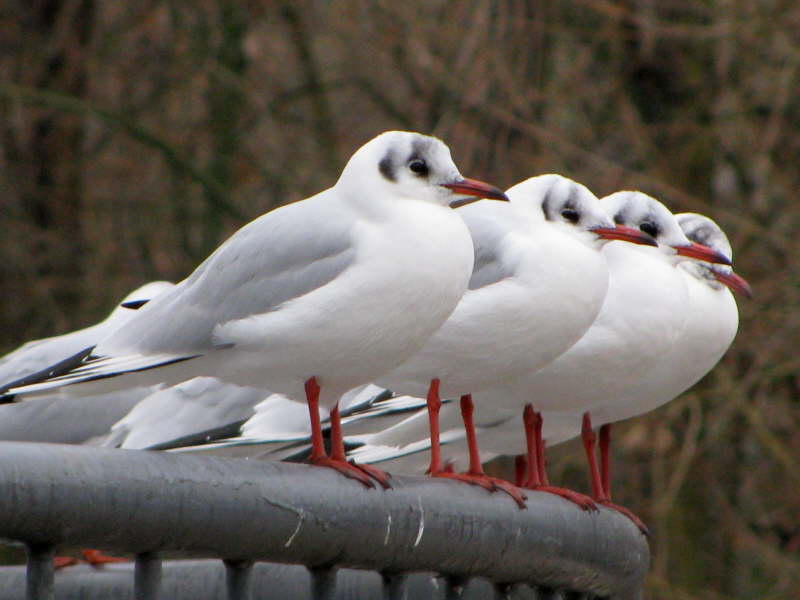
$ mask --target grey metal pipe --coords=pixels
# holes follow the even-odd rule
[[[0,444],[0,537],[32,544],[54,544],[96,548],[116,553],[175,552],[188,556],[208,556],[304,564],[311,567],[332,565],[372,569],[392,573],[431,571],[454,576],[484,576],[495,582],[526,582],[622,599],[636,598],[648,566],[649,550],[645,539],[627,518],[604,508],[590,514],[561,499],[545,493],[530,492],[526,510],[519,510],[510,498],[456,482],[417,477],[394,477],[391,490],[368,489],[331,471],[299,464],[272,463],[228,458],[10,442]]]

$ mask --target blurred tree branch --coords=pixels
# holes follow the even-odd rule
[[[41,106],[65,112],[89,115],[94,117],[108,125],[123,131],[133,139],[158,151],[164,160],[174,169],[195,181],[208,191],[211,202],[227,215],[242,221],[246,220],[245,216],[227,200],[227,191],[216,181],[179,155],[177,150],[148,130],[124,115],[94,106],[82,99],[58,92],[27,87],[0,81],[0,95],[10,100]]]
[[[287,2],[282,5],[281,15],[289,26],[293,43],[305,76],[307,88],[313,108],[315,136],[317,144],[321,151],[321,159],[330,175],[338,175],[341,168],[334,118],[327,96],[326,88],[321,77],[317,59],[313,50],[312,36],[304,19],[304,15],[299,11],[293,2]]]
[[[244,12],[236,1],[227,0],[220,3],[220,38],[216,50],[216,68],[210,72],[208,95],[209,113],[208,120],[211,138],[211,158],[207,169],[210,179],[217,183],[214,188],[205,188],[208,205],[204,220],[204,234],[203,246],[198,253],[201,258],[217,247],[222,231],[222,206],[225,202],[225,196],[219,197],[219,190],[229,191],[233,186],[231,167],[240,143],[239,124],[246,102],[241,86],[229,83],[229,79],[236,81],[244,75],[247,65],[242,45],[247,29],[247,20]]]

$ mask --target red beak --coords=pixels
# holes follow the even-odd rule
[[[441,184],[445,187],[458,194],[472,196],[472,198],[454,200],[449,204],[453,208],[457,208],[483,198],[507,201],[509,200],[503,191],[493,185],[474,179],[464,178],[453,183]]]
[[[604,239],[626,241],[636,244],[652,246],[657,247],[657,243],[652,237],[637,229],[617,224],[615,228],[601,227],[594,227],[589,230]]]
[[[684,246],[672,246],[679,255],[707,262],[721,264],[730,266],[732,264],[729,258],[723,254],[704,245],[696,243],[692,243]]]
[[[742,277],[738,275],[734,272],[726,273],[721,272],[714,269],[712,272],[715,278],[721,283],[725,285],[733,291],[740,294],[749,299],[752,299],[752,289],[748,282]]]

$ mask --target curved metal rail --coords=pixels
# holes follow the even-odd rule
[[[602,598],[637,599],[650,558],[646,540],[627,518],[601,507],[598,513],[586,513],[556,496],[529,491],[526,510],[519,510],[510,498],[456,482],[417,477],[394,477],[392,490],[369,489],[334,472],[305,465],[44,444],[0,443],[0,537],[25,543],[32,549],[28,580],[29,598],[48,597],[49,589],[31,591],[31,586],[47,585],[46,563],[54,546],[88,547],[142,557],[142,575],[137,568],[137,588],[142,598],[155,597],[146,593],[160,570],[144,561],[159,554],[222,558],[230,565],[259,561],[302,564],[323,574],[332,566],[374,570],[386,574],[436,572],[454,580],[480,576],[496,584],[528,583]],[[241,587],[234,573],[250,573],[247,569],[229,569],[229,587]]]

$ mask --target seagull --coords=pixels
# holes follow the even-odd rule
[[[137,387],[116,393],[88,396],[77,401],[65,402],[60,394],[55,393],[32,402],[3,404],[0,408],[0,439],[8,441],[31,441],[74,444],[87,443],[107,434],[111,425],[151,392],[151,388]],[[134,309],[125,307],[139,305],[174,285],[165,281],[156,281],[144,285],[129,293],[103,321],[89,327],[62,335],[28,342],[12,352],[0,358],[0,381],[14,380],[34,374],[98,341],[136,314]]]
[[[686,310],[686,321],[681,333],[666,355],[621,395],[608,398],[606,403],[590,407],[591,422],[599,426],[600,470],[596,465],[593,451],[588,454],[593,485],[604,499],[611,499],[609,476],[610,461],[609,454],[611,424],[652,411],[674,399],[692,386],[713,369],[733,342],[738,329],[738,310],[732,291],[750,299],[753,294],[748,283],[728,266],[695,261],[687,261],[680,264],[678,270],[686,284],[688,292],[688,306]],[[732,260],[732,250],[726,235],[712,219],[696,213],[682,213],[674,216],[689,240],[705,245]],[[574,437],[591,425],[579,414],[554,414],[544,413],[545,423],[552,422],[551,426],[545,428],[545,436],[555,444]]]
[[[527,179],[507,190],[508,206],[482,200],[457,211],[469,228],[475,249],[475,265],[469,285],[453,314],[423,347],[397,368],[374,382],[399,394],[426,398],[431,447],[430,476],[457,479],[493,490],[502,489],[524,507],[524,494],[504,480],[488,477],[483,471],[471,419],[474,395],[482,403],[482,390],[544,366],[576,342],[593,322],[606,294],[608,273],[599,248],[610,239],[655,244],[651,238],[638,230],[616,225],[601,208],[598,199],[586,187],[555,173]],[[438,418],[442,397],[460,397],[461,414],[469,443],[470,459],[468,472],[459,475],[445,470],[440,457]],[[391,429],[372,441],[381,444],[393,444]],[[420,419],[416,423],[422,435],[425,425]]]
[[[610,243],[602,250],[610,270],[609,290],[597,319],[578,343],[547,366],[519,382],[498,389],[493,397],[493,407],[517,408],[529,405],[528,413],[573,412],[584,414],[582,428],[585,449],[593,448],[594,440],[588,409],[620,397],[668,355],[678,341],[686,323],[689,301],[687,285],[677,265],[689,258],[730,265],[730,259],[719,252],[688,239],[669,210],[654,198],[640,192],[623,191],[603,198],[600,202],[615,222],[638,228],[652,236],[659,244],[658,248],[639,247],[628,244]],[[529,460],[529,469],[537,469],[544,480],[544,440],[550,440],[541,434],[542,420],[535,415],[526,417],[523,410],[523,421],[526,426],[525,450]],[[626,515],[645,532],[647,528],[633,513],[606,498],[592,470],[592,489],[595,500]],[[488,436],[484,446],[497,453],[508,453],[509,442],[500,427]]]
[[[442,141],[415,132],[384,132],[360,148],[347,163],[336,185],[307,199],[275,209],[241,228],[182,282],[144,305],[127,323],[94,346],[80,351],[43,382],[5,385],[8,395],[47,392],[60,387],[79,395],[78,387],[116,388],[158,383],[172,385],[202,375],[239,385],[266,389],[297,401],[304,398],[308,405],[313,447],[310,463],[332,468],[373,488],[371,476],[387,487],[386,474],[347,463],[341,441],[337,400],[348,390],[378,378],[417,351],[452,312],[467,287],[474,262],[469,231],[453,209],[480,198],[508,200],[499,188],[462,176],[451,159],[449,149]],[[331,408],[333,447],[330,457],[324,448],[319,417],[319,404]]]
[[[553,411],[585,411],[590,405],[604,402],[621,394],[668,352],[684,325],[688,296],[685,283],[675,265],[686,257],[701,258],[714,262],[729,263],[728,259],[717,252],[690,241],[681,230],[671,213],[655,199],[637,192],[621,192],[599,201],[607,213],[617,224],[637,229],[653,237],[658,243],[658,249],[614,241],[605,244],[602,251],[609,274],[608,288],[596,318],[580,339],[551,362],[505,383],[483,390],[475,419],[481,444],[489,455],[528,453],[530,473],[528,479],[536,488],[537,482],[547,485],[537,428],[542,426],[534,413]],[[418,414],[393,428],[367,438],[367,444],[352,454],[360,460],[369,461],[395,459],[422,450],[425,445],[415,425],[424,415]],[[458,436],[448,432],[451,454],[460,457],[465,449]],[[442,414],[442,419],[455,427],[457,408],[450,404]],[[518,419],[522,412],[526,433],[524,437],[515,435]],[[384,446],[401,446],[393,452]],[[534,343],[539,339],[535,336],[529,341]]]

